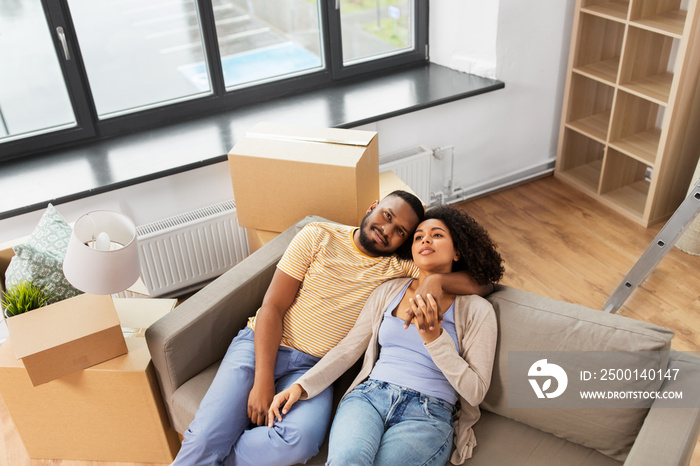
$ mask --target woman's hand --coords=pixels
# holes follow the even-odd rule
[[[286,415],[296,401],[298,401],[304,392],[303,388],[298,384],[294,383],[291,386],[274,396],[273,400],[270,406],[269,411],[267,416],[268,420],[268,427],[273,427],[275,418],[279,421],[282,422],[282,415]],[[284,405],[280,414],[280,407],[284,404]]]
[[[438,310],[438,306],[436,300],[432,295],[428,294],[425,301],[418,295],[413,299],[409,299],[412,308],[408,310],[408,315],[404,323],[404,328],[407,329],[412,320],[416,326],[419,334],[425,343],[430,343],[440,336],[442,330],[441,326],[442,318],[442,313]]]

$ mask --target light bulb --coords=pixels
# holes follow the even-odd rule
[[[102,251],[109,251],[111,246],[111,241],[109,235],[105,232],[100,232],[97,236],[95,240],[95,249]]]

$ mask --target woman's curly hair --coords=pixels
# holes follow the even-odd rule
[[[497,251],[496,246],[486,230],[465,212],[449,206],[437,206],[426,211],[425,220],[434,219],[442,221],[447,227],[452,238],[455,249],[459,255],[459,259],[453,263],[453,271],[464,270],[480,285],[485,285],[498,282],[504,274],[503,259]]]

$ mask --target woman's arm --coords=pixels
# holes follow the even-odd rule
[[[282,415],[286,414],[296,401],[311,398],[319,394],[334,382],[360,358],[367,348],[371,338],[375,320],[381,317],[387,302],[394,296],[387,297],[383,286],[380,286],[370,295],[353,327],[346,336],[333,348],[313,367],[288,388],[275,396],[268,412],[268,426],[273,427],[275,418],[281,421]]]
[[[461,355],[457,352],[453,340],[446,332],[442,332],[435,340],[425,346],[435,363],[458,393],[463,398],[472,406],[476,406],[482,402],[489,388],[493,367],[497,337],[497,324],[494,311],[489,303],[481,299],[464,297],[468,307],[478,306],[470,327],[464,330],[461,342]],[[455,312],[468,312],[467,308],[461,309],[456,307]]]

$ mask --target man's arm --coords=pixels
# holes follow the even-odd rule
[[[265,425],[267,421],[267,413],[275,393],[274,370],[278,350],[282,337],[284,316],[291,305],[302,282],[277,268],[265,295],[262,305],[257,315],[255,327],[255,369],[254,384],[249,395],[247,411],[252,422],[258,425]]]
[[[434,286],[431,282],[430,286],[440,290],[444,293],[459,295],[468,295],[472,294],[484,297],[493,291],[493,284],[489,283],[485,285],[479,285],[466,271],[459,271],[446,274],[434,274],[427,278],[426,284],[432,280],[436,282]],[[426,287],[426,292],[432,291]]]

